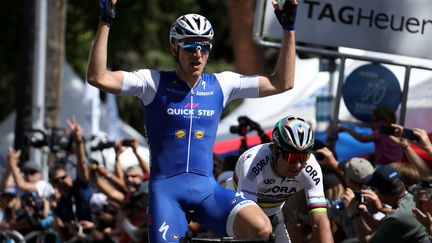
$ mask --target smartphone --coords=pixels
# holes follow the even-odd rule
[[[354,192],[355,196],[355,200],[359,203],[364,204],[365,201],[363,195],[362,197],[360,192]]]
[[[381,126],[380,128],[380,132],[381,134],[390,135],[395,135],[395,128],[390,126]]]
[[[402,137],[406,138],[412,141],[415,141],[420,142],[420,138],[415,134],[414,134],[413,130],[405,128],[404,129],[402,133]]]

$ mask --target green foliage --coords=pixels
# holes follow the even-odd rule
[[[169,32],[172,22],[182,14],[197,13],[204,15],[210,20],[215,30],[214,45],[206,71],[211,72],[218,72],[226,70],[233,70],[232,64],[233,58],[229,41],[229,19],[226,15],[227,11],[225,1],[209,0],[186,0],[166,1],[148,0],[144,1],[130,0],[119,0],[117,6],[117,14],[110,31],[108,51],[108,65],[114,70],[135,70],[141,68],[150,68],[162,70],[174,69],[176,64],[169,52]],[[19,77],[21,39],[18,33],[21,28],[22,9],[24,5],[22,0],[15,1],[2,1],[0,8],[0,14],[2,18],[2,35],[8,38],[0,37],[0,71],[2,75],[0,79],[0,90],[3,94],[0,98],[0,121],[15,108],[15,93],[12,88],[17,84]],[[89,52],[94,38],[98,23],[99,13],[98,1],[68,0],[65,39],[65,59],[84,80],[86,71]],[[143,116],[140,103],[135,97],[117,97],[121,118],[138,130],[143,132]],[[230,107],[236,106],[238,102],[230,105]]]

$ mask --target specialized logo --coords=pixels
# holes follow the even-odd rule
[[[185,137],[186,133],[186,131],[184,130],[177,130],[175,133],[176,138],[179,138],[180,139]]]
[[[174,233],[170,235],[172,236],[171,237],[176,240],[179,240],[180,239],[179,235],[178,235]]]
[[[167,224],[165,223],[167,222],[163,222],[163,223],[159,229],[159,233],[160,232],[162,233],[162,237],[166,242],[166,234],[170,226]]]
[[[231,205],[235,204],[238,200],[239,199],[235,198],[232,200],[231,201],[229,204]]]
[[[204,136],[204,131],[200,130],[196,130],[198,131],[195,131],[195,136],[193,136],[197,139],[202,139]]]

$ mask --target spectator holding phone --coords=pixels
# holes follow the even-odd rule
[[[374,156],[373,154],[374,160],[370,159],[371,163],[373,161],[374,165],[381,165],[388,164],[394,162],[400,162],[403,155],[402,150],[398,144],[391,140],[387,134],[382,133],[382,128],[390,126],[392,123],[396,123],[396,115],[394,111],[389,108],[385,107],[378,107],[373,111],[371,123],[372,134],[361,134],[352,129],[345,127],[339,127],[339,132],[347,132],[357,140],[361,142],[373,142],[375,146]]]
[[[415,242],[421,242],[426,236],[425,228],[416,220],[412,212],[416,205],[412,194],[407,191],[404,183],[400,175],[396,169],[388,165],[384,165],[376,168],[373,174],[367,178],[365,184],[371,187],[382,202],[391,206],[393,210],[382,219],[379,224],[369,224],[364,218],[370,213],[366,205],[360,204],[348,208],[349,213],[352,217],[352,221],[356,234],[361,242],[404,242],[408,243]]]
[[[432,176],[432,170],[431,166],[427,164],[425,160],[412,148],[411,143],[413,143],[419,146],[427,152],[430,157],[432,157],[432,145],[430,141],[426,131],[423,129],[418,128],[414,128],[412,131],[415,137],[411,136],[411,140],[407,138],[407,134],[406,130],[409,130],[398,124],[393,123],[391,126],[395,130],[394,135],[390,136],[390,139],[397,144],[402,147],[404,153],[409,162],[415,165],[418,169],[423,177]]]

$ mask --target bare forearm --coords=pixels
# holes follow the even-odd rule
[[[432,170],[420,156],[415,152],[411,146],[408,146],[403,148],[403,150],[408,160],[409,161],[415,165],[423,176],[431,175],[432,174]]]
[[[331,242],[329,243],[334,242],[331,229],[330,228],[330,224],[328,220],[327,221],[319,222],[317,225],[313,225],[313,242]]]
[[[296,59],[295,40],[295,31],[283,31],[284,39],[283,37],[280,53],[277,61],[275,70],[274,75],[279,82],[273,85],[280,89],[289,90],[294,86],[295,64]]]

